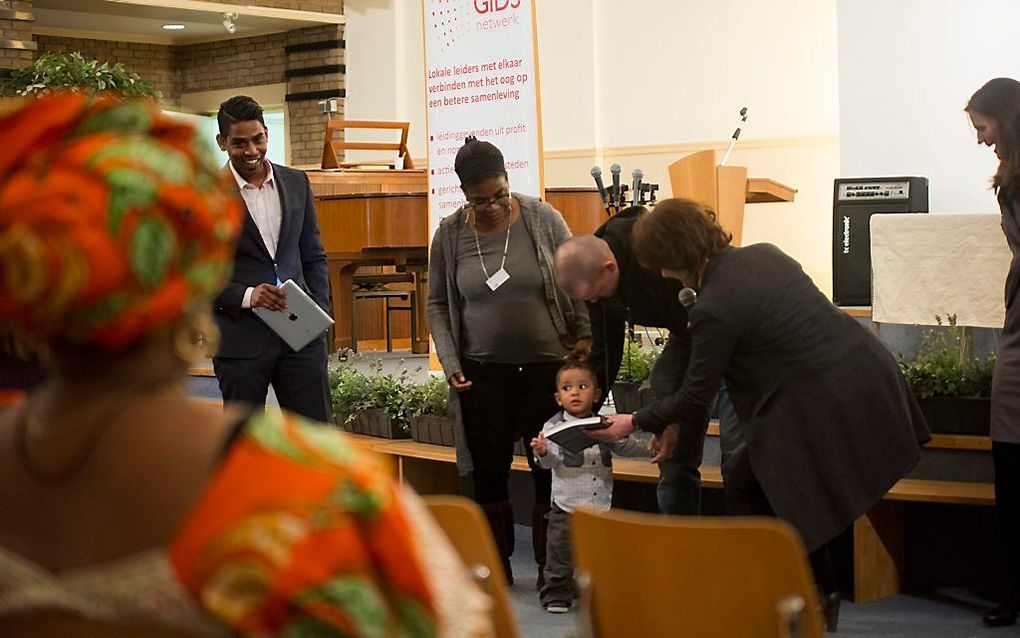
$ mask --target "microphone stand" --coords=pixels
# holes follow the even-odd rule
[[[747,107],[743,107],[739,113],[741,117],[740,122],[733,134],[727,149],[719,165],[720,166],[725,166],[729,156],[735,144],[739,138],[741,131],[741,126],[747,121]]]

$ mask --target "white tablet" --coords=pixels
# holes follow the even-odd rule
[[[302,349],[319,336],[335,322],[322,308],[320,308],[293,280],[289,279],[280,286],[286,295],[287,310],[281,311],[273,311],[261,307],[253,308],[254,313],[275,332],[296,352]]]

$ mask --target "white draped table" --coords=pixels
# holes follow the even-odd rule
[[[947,315],[956,315],[958,326],[1001,328],[1004,320],[1004,285],[1011,257],[997,214],[941,214],[884,214],[871,216],[871,252],[873,277],[872,314],[874,322],[928,325],[934,325],[938,314],[945,324]]]

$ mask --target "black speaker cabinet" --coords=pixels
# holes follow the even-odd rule
[[[841,306],[871,306],[870,218],[873,214],[892,213],[928,213],[928,179],[924,177],[875,177],[871,178],[837,178],[834,183],[833,220],[833,302]]]

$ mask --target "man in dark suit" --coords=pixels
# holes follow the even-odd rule
[[[682,385],[690,353],[687,310],[677,302],[683,284],[639,265],[631,246],[631,236],[635,222],[646,210],[642,207],[631,207],[610,218],[590,236],[576,236],[558,247],[555,259],[556,282],[569,297],[586,300],[592,327],[593,345],[588,359],[598,376],[600,387],[611,389],[620,369],[624,350],[625,324],[667,329],[669,336],[650,374],[651,391],[658,398],[672,396]],[[657,487],[657,503],[660,513],[674,515],[696,515],[700,513],[700,469],[708,420],[707,415],[700,428],[688,428],[678,432],[685,438],[677,447],[677,454],[657,459],[660,475]],[[730,463],[742,445],[736,416],[726,394],[721,392],[719,410],[723,477],[728,475]]]
[[[269,136],[259,104],[248,96],[236,96],[222,103],[217,116],[219,132],[216,138],[219,147],[229,155],[228,170],[236,181],[246,208],[231,280],[215,300],[215,317],[222,336],[213,364],[224,401],[264,405],[270,383],[282,407],[317,421],[327,421],[329,409],[325,340],[320,337],[296,353],[251,310],[260,307],[279,312],[286,309],[286,296],[279,284],[291,278],[323,309],[329,313],[327,261],[319,233],[312,194],[307,176],[301,171],[270,163],[266,157]]]

